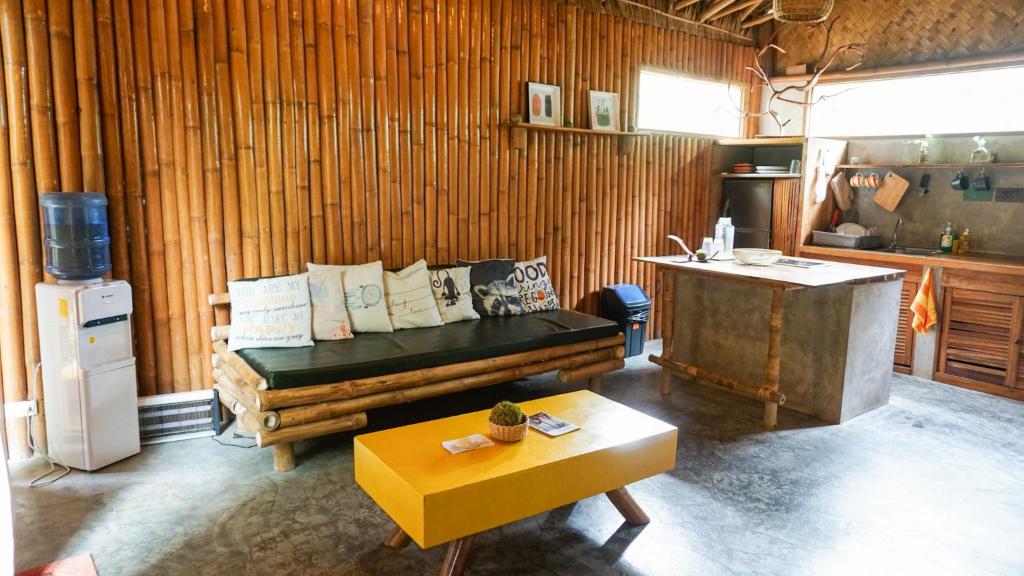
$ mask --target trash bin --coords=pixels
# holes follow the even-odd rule
[[[651,305],[651,301],[640,286],[633,284],[618,284],[602,287],[600,302],[600,316],[618,323],[625,337],[625,357],[637,356],[643,353],[646,326],[648,321]]]

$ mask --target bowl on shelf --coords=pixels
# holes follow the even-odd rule
[[[741,248],[733,249],[733,254],[738,261],[744,264],[751,265],[771,265],[778,261],[783,255],[782,251],[769,249]]]

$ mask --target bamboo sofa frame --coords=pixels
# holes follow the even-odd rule
[[[275,390],[269,388],[266,380],[239,355],[226,349],[230,325],[212,327],[212,374],[221,403],[235,415],[240,431],[253,434],[258,447],[273,446],[274,470],[282,472],[294,469],[294,441],[366,427],[368,410],[557,371],[561,383],[587,379],[591,390],[599,391],[602,374],[624,368],[624,337],[621,333],[612,337],[424,369],[313,386]],[[213,307],[226,307],[231,304],[228,293],[210,294],[209,301]]]

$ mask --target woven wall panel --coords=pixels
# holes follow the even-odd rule
[[[999,54],[1024,50],[1024,3],[1019,0],[958,0],[954,2],[943,0],[837,0],[832,18],[840,18],[833,31],[833,46],[862,41],[869,44],[863,68],[870,68]],[[814,62],[819,56],[824,37],[822,30],[810,31],[805,25],[786,25],[779,31],[777,43],[789,52],[775,59],[777,73],[782,73],[787,66]]]

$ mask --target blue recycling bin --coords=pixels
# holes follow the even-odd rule
[[[601,317],[611,320],[617,323],[625,337],[625,357],[632,357],[643,353],[646,330],[652,302],[640,286],[633,284],[616,284],[602,287],[599,304]]]

